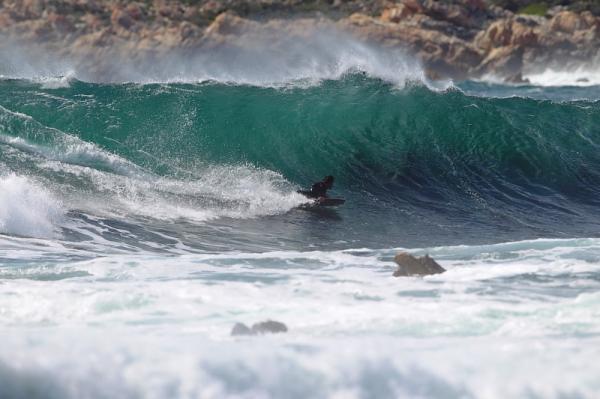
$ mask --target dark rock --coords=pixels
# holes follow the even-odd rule
[[[481,73],[490,73],[495,76],[505,78],[509,78],[520,74],[523,68],[523,56],[524,52],[523,47],[509,45],[492,49],[487,56],[478,67]]]
[[[115,8],[111,15],[111,21],[113,25],[125,29],[130,29],[134,22],[133,18],[125,11],[119,8]]]
[[[396,277],[407,276],[419,276],[443,273],[446,270],[437,263],[437,262],[427,255],[419,258],[405,252],[400,252],[395,256],[394,260],[398,265],[398,269],[392,274]]]
[[[232,337],[233,336],[248,335],[254,335],[255,333],[248,327],[245,324],[241,323],[236,323],[233,328],[231,332]]]
[[[506,77],[505,80],[506,82],[516,84],[528,84],[530,83],[529,79],[523,78],[522,73],[518,72],[520,73],[514,74],[516,75]]]
[[[288,331],[287,326],[283,323],[270,320],[260,322],[253,324],[252,329],[242,323],[236,323],[233,328],[231,332],[232,336],[256,335],[260,335],[270,333],[283,333]]]
[[[255,323],[252,327],[252,331],[257,334],[274,333],[283,333],[289,331],[286,325],[280,322],[269,320],[263,322]]]

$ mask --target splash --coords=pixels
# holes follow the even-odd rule
[[[47,89],[67,87],[74,79],[90,82],[131,83],[192,83],[209,81],[266,87],[295,86],[311,86],[325,80],[339,79],[347,74],[359,72],[394,84],[401,87],[412,81],[434,85],[425,78],[423,69],[418,61],[401,50],[385,48],[363,42],[330,26],[315,29],[309,33],[293,33],[284,28],[263,30],[252,28],[244,29],[228,42],[208,48],[198,48],[191,50],[172,50],[159,58],[141,55],[134,62],[119,48],[106,49],[115,55],[98,60],[91,56],[73,55],[60,58],[56,55],[34,44],[12,43],[0,45],[0,77],[7,79],[26,79],[41,83]],[[448,87],[451,82],[435,83],[436,87]]]
[[[52,194],[41,185],[32,181],[25,177],[12,174],[0,176],[0,233],[32,237],[51,237],[55,235],[59,224],[64,214],[61,202]]]
[[[524,78],[530,80],[528,81],[537,86],[553,87],[568,86],[576,86],[583,87],[600,85],[600,52],[596,57],[585,63],[571,63],[564,65],[552,65],[544,69],[539,70],[524,74]]]
[[[579,86],[583,87],[600,85],[600,72],[597,70],[589,70],[582,67],[572,71],[562,71],[549,69],[537,74],[526,75],[525,78],[527,79],[533,84],[537,86]]]

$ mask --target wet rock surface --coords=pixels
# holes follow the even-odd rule
[[[284,333],[288,331],[287,326],[283,323],[276,321],[270,320],[260,322],[253,324],[251,328],[242,323],[236,323],[232,329],[231,334],[233,336],[260,335],[272,333]]]
[[[445,269],[439,265],[436,261],[427,255],[420,257],[415,257],[415,256],[405,252],[400,252],[395,256],[394,261],[398,264],[398,268],[392,275],[396,277],[413,276],[421,276],[444,273]]]

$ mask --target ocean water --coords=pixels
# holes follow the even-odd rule
[[[597,398],[600,393],[600,211],[600,86],[510,86],[481,82],[433,84],[409,64],[380,62],[369,68],[354,60],[346,63],[278,74],[275,80],[230,74],[221,79],[184,78],[119,81],[84,79],[85,74],[50,75],[27,68],[27,76],[5,74],[0,85],[0,398]],[[422,278],[393,278],[393,257],[399,250],[434,257],[448,272]],[[332,209],[301,209],[306,200],[295,192],[330,173],[337,178],[331,195],[346,198],[346,205]],[[233,338],[229,333],[236,322],[250,324],[269,319],[285,322],[288,334]]]

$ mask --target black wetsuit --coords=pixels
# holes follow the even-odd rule
[[[311,190],[302,190],[298,192],[310,198],[314,198],[327,197],[326,193],[328,189],[328,187],[326,183],[321,181],[321,182],[314,183],[311,188]]]

